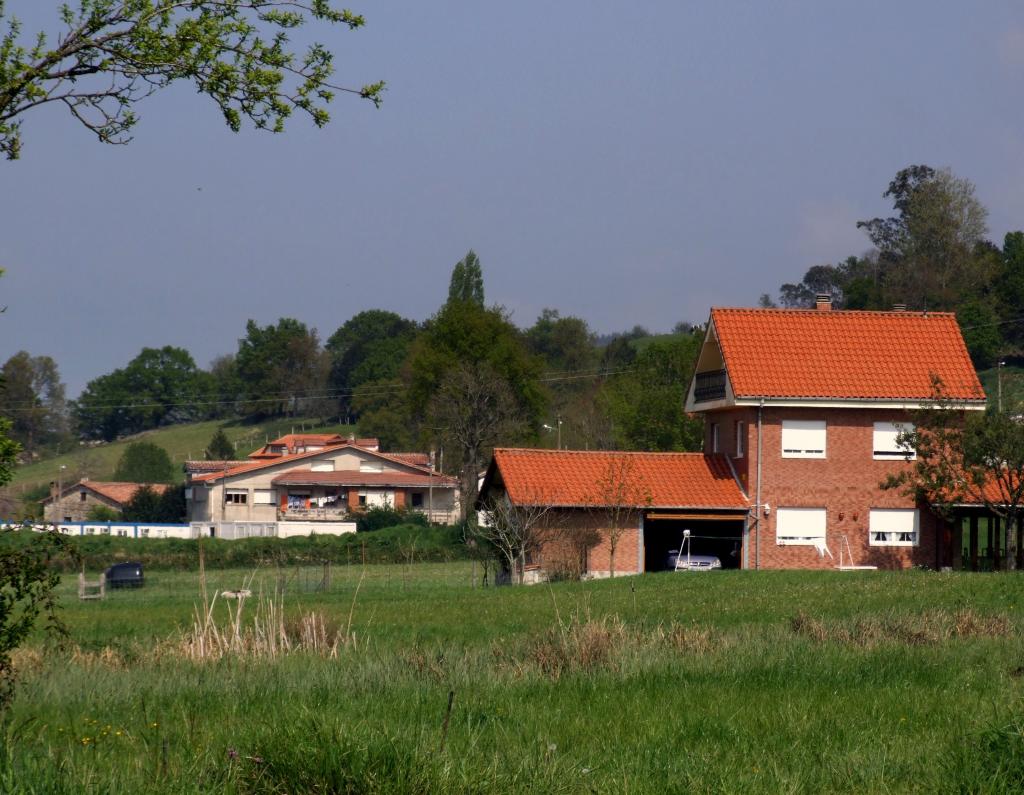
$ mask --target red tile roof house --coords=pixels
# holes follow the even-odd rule
[[[205,535],[211,527],[215,536],[219,526],[234,523],[270,524],[279,522],[332,523],[350,521],[354,515],[375,506],[424,511],[433,522],[450,522],[458,515],[458,481],[412,461],[416,456],[384,454],[346,440],[294,453],[284,453],[267,458],[260,456],[241,462],[224,461],[220,469],[213,469],[190,462],[185,466],[188,479],[187,501],[189,522],[206,524]]]
[[[616,574],[666,569],[668,550],[679,549],[684,529],[691,530],[692,553],[718,556],[724,567],[761,568],[909,567],[957,565],[960,552],[959,530],[948,527],[928,508],[899,491],[879,487],[887,475],[913,465],[895,443],[900,428],[909,429],[909,411],[931,404],[934,375],[942,380],[946,394],[966,410],[983,410],[986,400],[952,313],[832,311],[830,303],[822,299],[813,310],[713,309],[685,408],[705,416],[704,454],[596,453],[497,449],[485,481],[481,499],[506,499],[515,504],[545,501],[558,508],[558,524],[608,525],[609,511],[602,484],[611,468],[628,460],[635,520],[616,550]],[[604,576],[609,571],[607,530],[602,530],[600,542],[586,553],[585,569],[590,576]],[[560,564],[558,544],[536,550],[532,564],[540,569]]]
[[[98,505],[104,506],[120,512],[124,506],[144,484],[129,482],[116,482],[94,481],[84,478],[78,482],[64,486],[58,495],[56,485],[52,487],[51,494],[42,501],[45,522],[80,522],[85,521],[91,508]],[[156,493],[162,493],[169,487],[164,484],[148,484]]]
[[[613,568],[617,575],[666,569],[670,550],[678,550],[684,528],[701,537],[701,552],[718,555],[725,567],[736,567],[749,506],[728,456],[697,453],[658,453],[591,451],[565,451],[498,448],[485,476],[478,506],[486,506],[490,500],[505,500],[522,509],[541,504],[552,508],[543,518],[548,530],[540,547],[529,551],[525,564],[527,581],[558,570],[594,577],[608,576],[612,570],[610,534],[619,534]]]
[[[824,296],[812,310],[712,309],[685,409],[704,414],[706,451],[728,455],[753,505],[741,562],[745,568],[831,568],[843,552],[843,563],[884,568],[953,565],[960,548],[951,529],[927,507],[897,490],[883,490],[879,485],[889,475],[913,465],[895,443],[899,429],[910,429],[910,411],[929,405],[934,398],[933,377],[941,379],[946,396],[968,411],[985,409],[985,396],[952,313],[835,311]]]

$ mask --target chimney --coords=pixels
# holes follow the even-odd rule
[[[815,302],[816,309],[819,311],[830,311],[831,309],[832,300],[831,295],[822,293],[816,295]]]
[[[907,304],[903,303],[896,303],[898,304],[893,304],[892,309],[893,312],[907,312]]]

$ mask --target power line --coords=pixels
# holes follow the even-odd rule
[[[408,391],[410,386],[400,383],[378,385],[371,387],[364,386],[351,389],[342,389],[304,392],[300,390],[277,393],[268,393],[274,397],[245,397],[217,400],[191,400],[172,402],[148,401],[132,403],[91,403],[88,409],[107,410],[155,408],[166,409],[243,404],[247,405],[288,402],[294,400],[324,400],[355,396],[356,392],[365,397],[376,397]],[[569,375],[557,375],[558,372],[568,373],[573,371],[555,371],[556,375],[546,374],[537,380],[542,383],[551,383],[600,378],[632,372],[635,368],[626,368],[618,370],[601,370],[585,371]],[[17,413],[37,410],[42,407],[35,405],[20,407],[16,405],[2,409],[3,414]]]

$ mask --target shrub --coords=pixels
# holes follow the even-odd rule
[[[418,525],[424,527],[428,526],[429,522],[423,513],[415,511],[400,510],[389,507],[372,507],[357,518],[357,531],[361,533],[375,531],[386,528],[402,525]]]

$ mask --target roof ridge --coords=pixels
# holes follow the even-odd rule
[[[955,312],[931,310],[879,310],[857,309],[831,309],[824,311],[812,307],[808,308],[786,307],[745,307],[719,306],[711,308],[711,312],[735,312],[784,314],[788,313],[824,317],[840,315],[859,315],[924,318],[931,317],[956,317]]]

